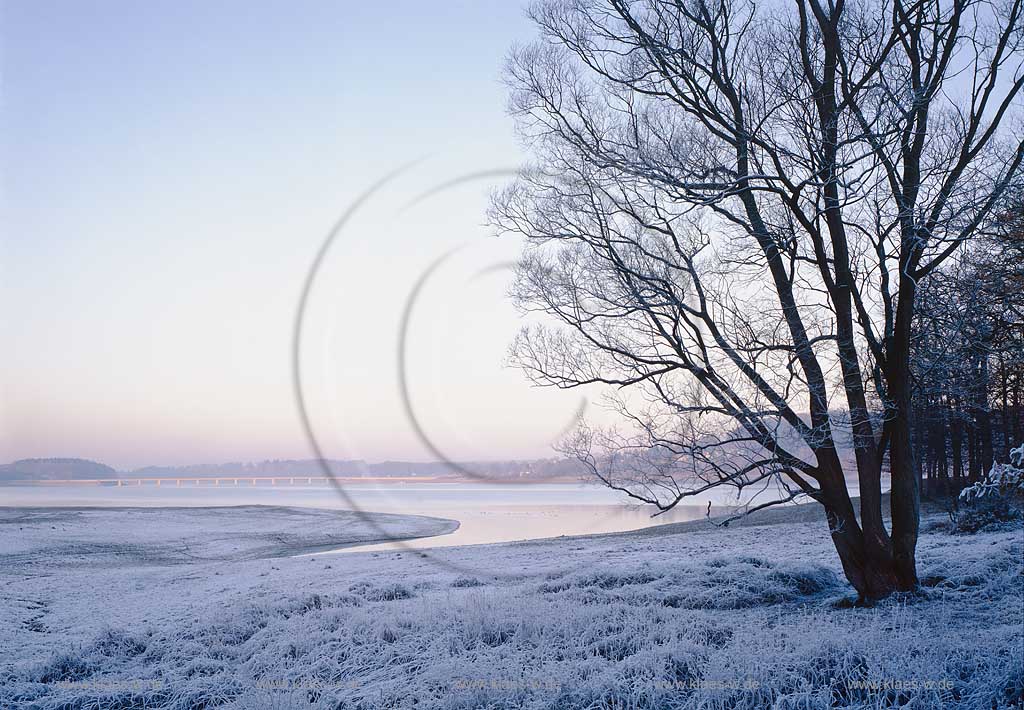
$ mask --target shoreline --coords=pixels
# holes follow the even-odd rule
[[[11,516],[21,513],[49,516],[72,516],[82,514],[109,513],[160,517],[167,514],[200,515],[258,513],[247,522],[281,523],[281,514],[318,516],[342,519],[343,523],[360,522],[379,531],[382,523],[419,520],[433,521],[442,525],[416,534],[364,537],[365,531],[337,533],[338,537],[309,539],[290,542],[278,539],[272,548],[260,548],[260,555],[218,558],[227,561],[308,557],[317,554],[353,554],[451,549],[625,539],[637,537],[658,537],[716,530],[825,522],[821,506],[813,500],[800,503],[791,503],[759,511],[749,516],[731,519],[727,526],[721,524],[730,517],[725,507],[718,507],[716,515],[622,530],[554,535],[495,541],[389,549],[368,549],[381,545],[408,543],[446,537],[460,531],[464,521],[425,514],[382,512],[316,507],[250,503],[231,505],[112,505],[108,504],[30,505],[0,505],[0,532],[13,521]],[[922,501],[922,516],[943,512],[936,503]],[[3,548],[0,544],[0,564],[4,561]],[[704,506],[679,506],[696,510]],[[354,533],[357,539],[348,538]]]

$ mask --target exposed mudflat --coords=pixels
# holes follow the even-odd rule
[[[163,565],[272,558],[381,541],[442,535],[457,530],[458,522],[431,517],[274,506],[231,506],[227,507],[127,508],[0,508],[0,566],[13,574],[20,568],[35,570],[60,568]]]

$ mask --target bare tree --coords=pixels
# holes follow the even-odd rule
[[[513,296],[526,308],[546,312],[560,325],[525,329],[514,344],[514,357],[538,383],[568,388],[592,384],[615,385],[624,428],[613,432],[582,428],[569,446],[603,481],[663,510],[715,486],[733,485],[752,494],[751,509],[807,495],[821,503],[847,578],[864,598],[915,588],[920,493],[911,444],[910,336],[918,285],[988,221],[1024,155],[1016,109],[1023,82],[1021,1],[921,0],[760,2],[685,0],[551,0],[532,7],[540,41],[512,53],[508,70],[513,114],[537,161],[494,200],[492,217],[499,229],[528,237]],[[884,461],[891,467],[891,532],[883,522],[882,475]],[[860,496],[859,520],[843,474],[856,471]]]

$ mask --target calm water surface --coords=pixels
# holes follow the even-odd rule
[[[653,525],[703,518],[710,499],[714,509],[731,502],[725,492],[719,497],[698,499],[699,505],[681,506],[657,518],[650,517],[653,509],[632,504],[623,495],[595,485],[575,484],[396,483],[346,483],[347,499],[328,486],[247,485],[215,487],[212,483],[176,487],[151,485],[115,487],[85,486],[0,486],[0,505],[23,506],[172,506],[276,505],[338,509],[358,509],[374,512],[427,515],[460,521],[460,528],[451,534],[402,543],[406,547],[432,547],[502,542],[550,537],[628,531]],[[400,523],[381,525],[381,539],[401,537]],[[395,542],[346,548],[359,551],[396,548]]]

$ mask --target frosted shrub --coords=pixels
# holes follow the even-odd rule
[[[1024,443],[1017,448],[1012,450],[1010,454],[1011,464],[995,464],[983,480],[964,489],[960,495],[960,500],[966,503],[987,498],[1011,498],[1024,496]]]
[[[1021,515],[1018,504],[1024,497],[1024,444],[1010,452],[1011,464],[995,464],[982,480],[964,489],[961,493],[959,499],[968,508],[954,517],[955,531],[960,532],[974,532],[992,526],[997,526],[1019,519]]]

